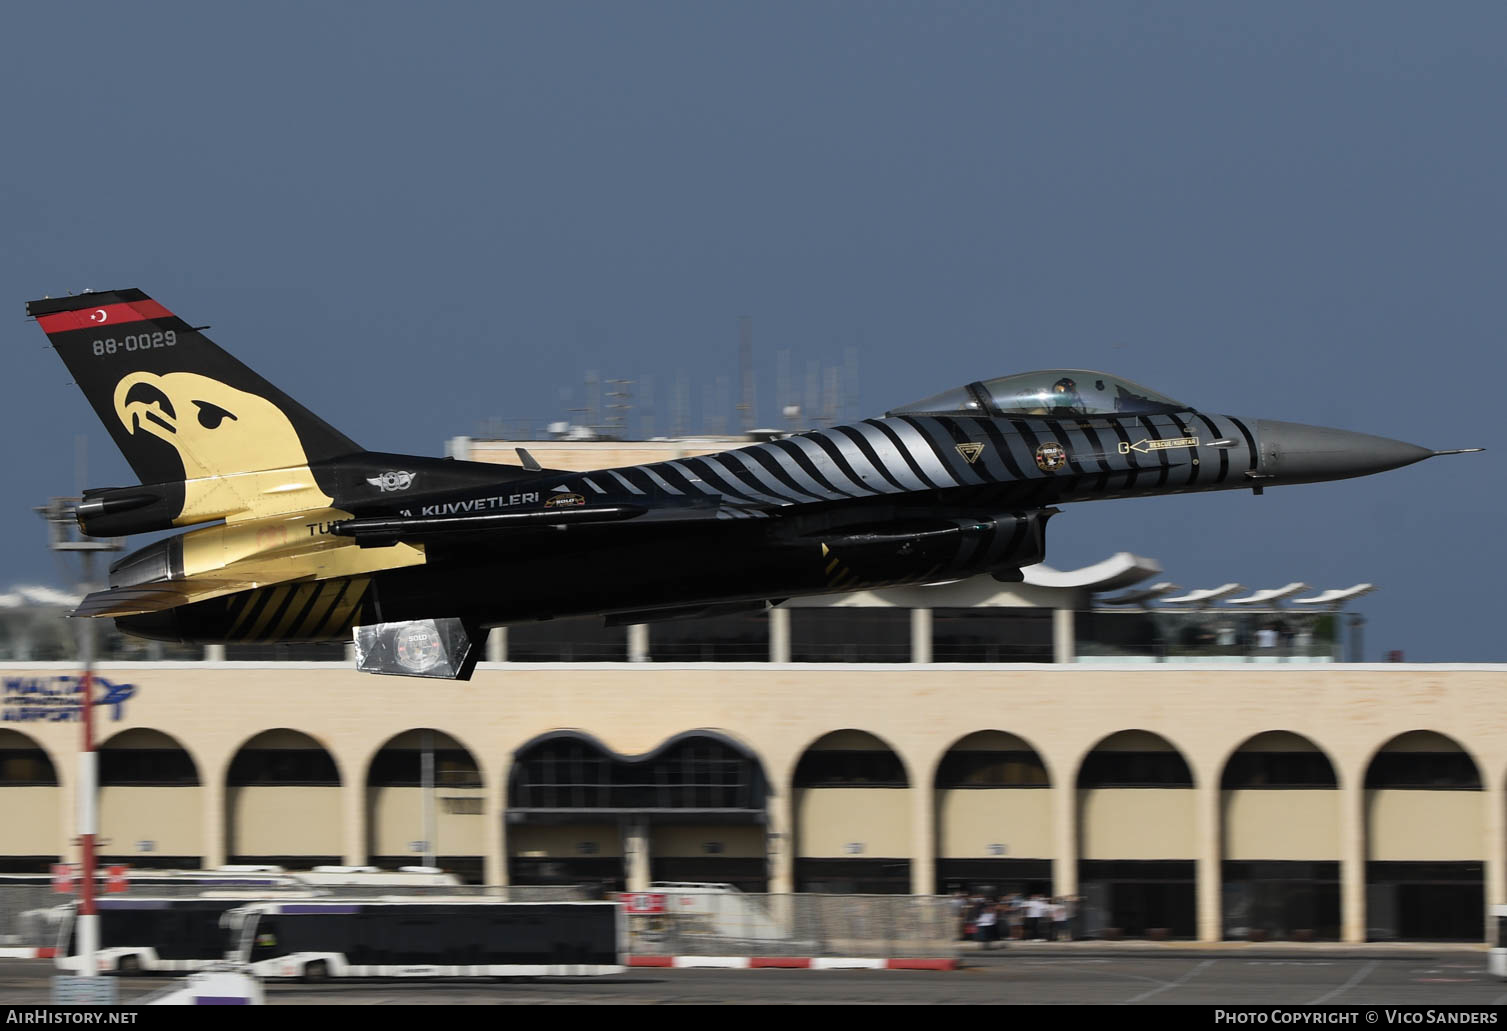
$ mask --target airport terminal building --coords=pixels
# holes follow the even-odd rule
[[[479,884],[587,883],[639,891],[654,881],[728,881],[748,891],[927,894],[962,889],[1080,896],[1084,934],[1200,939],[1486,940],[1486,906],[1507,903],[1507,723],[1492,706],[1507,683],[1507,666],[1342,663],[1343,602],[1302,608],[1292,596],[1202,592],[1181,603],[1133,588],[1156,564],[1119,555],[1084,571],[1037,570],[1021,585],[981,577],[952,584],[798,600],[760,612],[640,627],[553,621],[493,632],[474,679],[461,683],[359,674],[334,650],[257,646],[181,650],[112,638],[98,671],[102,855],[136,867],[411,865],[431,851],[439,865]],[[1,619],[0,870],[41,871],[74,855],[77,678],[56,604],[9,608]],[[577,447],[582,464],[619,465],[624,449],[687,448],[685,441]],[[546,465],[567,466],[562,452],[531,443]],[[490,444],[458,440],[451,447],[481,458]]]

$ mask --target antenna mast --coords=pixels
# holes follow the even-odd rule
[[[744,315],[739,318],[739,361],[740,393],[741,399],[737,406],[740,416],[740,427],[743,433],[747,434],[755,428],[754,408],[755,409],[751,317]]]

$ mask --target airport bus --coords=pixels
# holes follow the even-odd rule
[[[613,902],[512,902],[421,898],[405,900],[347,900],[317,899],[260,902],[226,912],[232,959],[246,972],[260,977],[301,978],[311,981],[348,977],[592,976],[623,972],[621,907]]]
[[[265,896],[226,892],[210,897],[155,898],[139,897],[115,897],[99,899],[96,904],[99,917],[99,946],[96,952],[96,967],[98,971],[125,974],[144,972],[180,972],[201,970],[226,961],[227,943],[221,919],[229,911]],[[55,966],[75,974],[82,970],[83,958],[77,951],[76,903],[55,908],[59,930]]]
[[[368,867],[322,867],[290,873],[277,866],[229,866],[200,871],[147,871],[131,877],[130,887],[160,894],[105,896],[96,901],[100,919],[100,940],[95,962],[99,971],[120,973],[197,971],[225,960],[226,945],[220,919],[230,909],[271,898],[313,898],[355,888],[403,891],[453,889],[458,883],[455,876],[427,868],[408,868],[397,872]],[[55,964],[62,969],[76,972],[82,968],[75,932],[77,901],[22,913],[21,924],[35,940],[56,942]],[[177,889],[170,898],[164,889]]]

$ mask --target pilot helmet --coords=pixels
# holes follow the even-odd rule
[[[1052,402],[1055,407],[1073,407],[1081,404],[1081,400],[1077,391],[1076,382],[1070,377],[1064,376],[1056,381],[1052,387]]]

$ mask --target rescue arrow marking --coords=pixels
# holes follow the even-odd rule
[[[1123,455],[1128,454],[1133,450],[1138,453],[1145,454],[1153,451],[1177,448],[1193,448],[1199,446],[1199,439],[1195,437],[1180,438],[1161,440],[1152,440],[1144,439],[1133,444],[1123,441],[1118,444],[1118,453]]]

